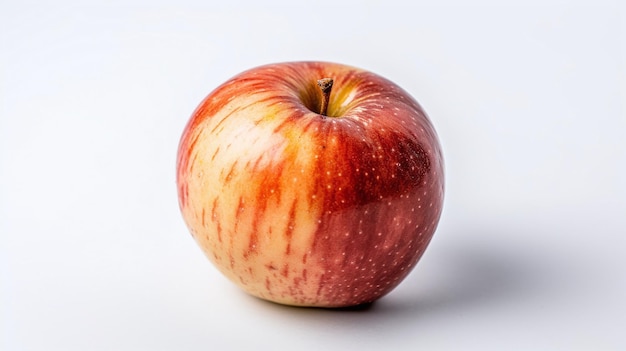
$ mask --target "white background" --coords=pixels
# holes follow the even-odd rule
[[[483,1],[470,6],[448,0],[424,5],[385,1],[284,3],[209,1],[1,1],[0,7],[0,350],[225,350],[229,349],[316,350],[449,350],[626,350],[626,11],[619,1],[525,1],[520,5]],[[270,62],[307,59],[336,61],[364,68],[388,77],[413,94],[426,109],[439,133],[446,157],[447,193],[441,225],[421,262],[401,286],[367,310],[347,311],[289,308],[257,300],[242,293],[215,270],[188,234],[179,213],[174,178],[177,143],[185,123],[201,99],[220,83],[243,70]]]

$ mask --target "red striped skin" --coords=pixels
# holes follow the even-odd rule
[[[420,105],[403,90],[384,78],[359,69],[331,63],[297,62],[262,66],[236,76],[212,92],[194,112],[181,138],[177,162],[177,180],[180,208],[191,233],[212,262],[230,279],[252,295],[283,304],[325,307],[346,307],[374,301],[388,293],[402,281],[419,260],[431,239],[441,215],[444,189],[442,154],[435,130]],[[330,77],[335,80],[327,117],[315,112],[319,103],[316,79]]]

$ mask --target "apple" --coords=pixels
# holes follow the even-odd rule
[[[212,91],[196,109],[183,132],[177,155],[177,188],[182,215],[192,235],[212,263],[229,279],[253,296],[287,305],[326,307],[348,307],[372,302],[388,293],[402,281],[415,266],[430,242],[441,215],[444,190],[442,151],[433,125],[419,104],[405,91],[387,79],[359,68],[329,62],[288,62],[261,66],[239,74]]]

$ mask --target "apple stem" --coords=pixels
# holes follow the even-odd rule
[[[318,86],[322,93],[322,97],[320,109],[320,114],[327,117],[327,112],[329,101],[331,91],[333,84],[333,78],[322,78],[317,81]]]

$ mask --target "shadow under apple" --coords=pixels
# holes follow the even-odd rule
[[[453,313],[466,309],[485,307],[523,295],[544,279],[537,276],[537,260],[526,252],[504,250],[500,247],[478,243],[470,244],[466,243],[462,246],[441,248],[429,256],[425,256],[422,265],[418,264],[414,272],[393,292],[373,305],[371,309],[377,313],[394,314],[414,314],[416,318],[423,318],[427,315]]]

